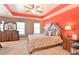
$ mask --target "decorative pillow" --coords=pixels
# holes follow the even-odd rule
[[[60,31],[59,27],[54,23],[52,24],[51,25],[48,29],[46,29],[44,33],[45,35],[49,35],[49,32],[51,32],[51,36],[57,36],[61,33],[59,33]]]
[[[53,29],[52,32],[52,36],[56,36],[56,34],[57,30]]]
[[[44,34],[47,35],[49,34],[49,29],[45,30]]]

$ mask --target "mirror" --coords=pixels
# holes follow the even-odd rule
[[[4,30],[16,30],[16,23],[5,23],[4,26]]]

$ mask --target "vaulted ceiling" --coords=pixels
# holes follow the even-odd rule
[[[79,7],[79,5],[77,4],[38,4],[43,12],[41,13],[37,13],[37,11],[34,15],[32,12],[25,12],[27,9],[23,6],[31,7],[29,6],[33,4],[1,4],[0,7],[0,16],[6,16],[15,17],[19,17],[32,18],[37,19],[44,20],[51,17],[55,16],[68,11],[73,9],[77,7]]]

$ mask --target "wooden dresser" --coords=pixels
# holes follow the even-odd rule
[[[4,30],[6,31],[1,31],[0,34],[0,42],[13,41],[19,40],[19,32],[15,30],[10,31],[8,30]]]

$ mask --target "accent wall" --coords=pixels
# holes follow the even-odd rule
[[[77,7],[75,8],[70,10],[62,13],[58,15],[52,17],[48,19],[44,20],[44,25],[53,23],[54,22],[55,22],[59,25],[63,32],[62,33],[66,32],[65,27],[66,26],[68,25],[72,27],[71,28],[70,32],[71,34],[76,33],[78,36],[79,39],[79,7]]]

